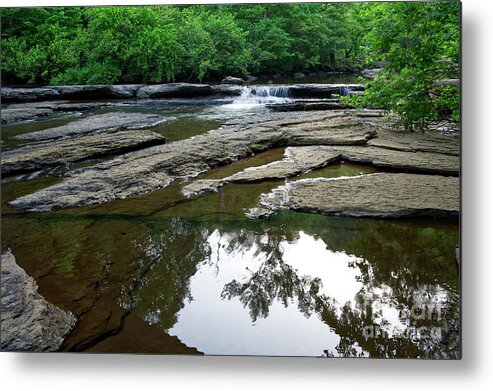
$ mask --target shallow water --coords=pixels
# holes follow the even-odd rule
[[[121,311],[127,311],[207,354],[393,357],[459,357],[459,275],[455,258],[455,247],[459,241],[459,222],[427,219],[401,220],[354,219],[284,211],[264,220],[249,220],[244,213],[257,204],[260,195],[283,183],[279,181],[226,185],[217,192],[186,198],[180,193],[185,181],[176,181],[167,187],[147,195],[111,202],[103,205],[45,213],[25,213],[8,205],[8,201],[63,180],[55,174],[29,180],[23,179],[2,184],[2,251],[10,247],[18,262],[38,283],[40,292],[48,301],[75,313],[79,323],[64,345],[64,350],[87,350],[109,335],[123,334],[125,329],[112,326],[121,322]],[[156,130],[174,140],[208,131],[230,117],[229,108],[202,106],[172,110],[177,119],[176,126],[166,125]],[[284,148],[277,148],[201,174],[201,178],[217,179],[226,177],[245,168],[283,159]],[[345,163],[338,163],[294,178],[333,177],[376,172],[375,167]],[[23,132],[41,126],[42,122],[22,125]],[[170,110],[156,107],[151,110],[170,114]]]

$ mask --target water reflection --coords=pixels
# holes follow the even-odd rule
[[[154,260],[122,297],[122,304],[153,324],[157,324],[189,345],[210,354],[317,355],[342,356],[407,357],[458,357],[458,291],[453,252],[456,238],[455,229],[445,226],[430,227],[422,223],[393,223],[377,221],[354,221],[348,233],[341,219],[318,216],[296,216],[287,212],[272,224],[244,224],[234,227],[228,224],[193,224],[173,219],[172,229],[152,228],[153,233],[146,245],[146,255]]]

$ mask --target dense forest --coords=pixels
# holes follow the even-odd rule
[[[444,114],[459,119],[459,92],[457,86],[434,86],[437,80],[459,77],[460,2],[445,2],[428,2],[273,4],[203,6],[68,7],[46,8],[2,8],[2,85],[17,85],[125,83],[160,83],[176,81],[204,81],[229,75],[243,77],[247,75],[289,75],[297,71],[335,71],[354,72],[366,67],[384,66],[359,103],[379,106],[407,117],[407,127],[420,127],[424,121]],[[431,99],[429,91],[433,89],[435,93]]]

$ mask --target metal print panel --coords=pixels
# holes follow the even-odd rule
[[[460,2],[390,2],[102,7],[2,8],[1,171],[1,253],[1,349],[5,351],[395,358],[458,359],[461,355],[460,324]]]

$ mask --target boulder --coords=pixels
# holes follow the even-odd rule
[[[22,268],[18,266],[12,253],[8,251],[1,256],[1,351],[45,352],[58,351],[64,339],[76,322],[74,315],[70,312],[61,309],[46,301],[37,291],[37,284]]]
[[[306,77],[306,75],[304,73],[300,72],[294,72],[292,76],[293,78],[298,79]]]
[[[241,78],[234,77],[230,76],[226,76],[221,82],[223,84],[244,85],[244,80]]]

